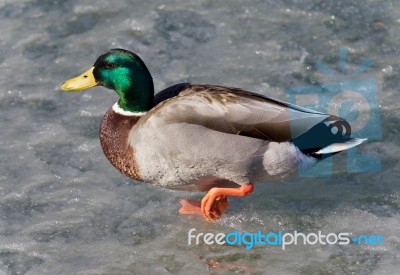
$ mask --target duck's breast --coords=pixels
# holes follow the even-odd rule
[[[100,140],[103,151],[105,155],[112,165],[122,173],[127,176],[139,181],[143,181],[135,158],[135,148],[129,144],[128,139],[130,131],[140,118],[140,116],[128,116],[120,114],[114,111],[111,107],[103,118],[100,128]]]

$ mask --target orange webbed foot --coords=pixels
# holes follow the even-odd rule
[[[201,209],[201,202],[187,199],[182,199],[178,202],[183,206],[179,209],[179,214],[197,214],[203,216]],[[221,216],[224,211],[229,205],[227,199],[228,198],[224,196],[222,197],[218,197],[212,205],[210,211],[215,218],[217,218]]]
[[[209,190],[207,194],[204,197],[201,202],[196,201],[187,199],[183,199],[179,201],[182,207],[178,210],[180,214],[196,214],[201,215],[208,221],[212,221],[218,219],[229,205],[228,203],[227,196],[237,196],[241,197],[246,196],[252,192],[254,188],[253,183],[248,184],[237,188],[221,188],[215,187]]]
[[[247,184],[238,188],[221,188],[215,187],[209,190],[209,191],[201,201],[201,212],[204,218],[209,221],[218,219],[222,214],[222,213],[225,208],[222,206],[216,209],[221,211],[215,211],[214,205],[218,198],[225,198],[228,196],[237,196],[242,197],[252,193],[254,187],[252,183]]]
[[[197,214],[202,215],[200,206],[201,206],[200,202],[192,200],[186,199],[182,199],[178,202],[180,203],[182,207],[179,209],[179,213],[182,214]]]

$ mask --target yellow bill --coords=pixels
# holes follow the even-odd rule
[[[72,78],[66,81],[62,84],[61,89],[65,91],[79,91],[93,87],[99,85],[95,79],[93,73],[94,67],[91,67],[91,68],[82,74],[74,78]]]

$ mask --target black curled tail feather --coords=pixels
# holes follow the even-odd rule
[[[295,145],[305,154],[313,156],[321,159],[321,155],[315,153],[324,148],[332,144],[341,143],[345,143],[351,139],[351,127],[349,123],[344,119],[336,116],[330,115],[329,117],[314,126],[306,132],[292,140]]]

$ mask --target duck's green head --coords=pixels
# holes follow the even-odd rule
[[[153,83],[151,75],[144,63],[137,55],[129,51],[121,49],[113,49],[99,56],[92,68],[82,74],[74,78],[65,81],[60,88],[65,91],[79,91],[100,85],[113,90],[120,96],[118,103],[121,108],[126,111],[137,112],[143,112],[148,110],[152,107],[154,91]]]

